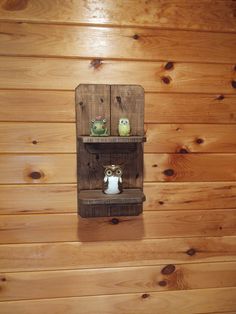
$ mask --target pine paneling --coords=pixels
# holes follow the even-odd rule
[[[0,243],[20,243],[43,242],[76,241],[100,241],[129,240],[182,237],[207,236],[231,236],[235,235],[236,221],[236,209],[220,209],[216,210],[166,211],[150,211],[135,217],[120,217],[115,225],[111,217],[84,219],[77,217],[77,213],[69,214],[39,215],[2,215],[0,225]]]
[[[122,0],[118,3],[105,0],[102,3],[98,0],[86,2],[73,0],[65,4],[64,0],[36,0],[26,1],[24,0],[12,1],[0,0],[0,16],[2,20],[19,21],[25,22],[26,21],[50,23],[54,22],[59,23],[72,24],[78,24],[123,25],[177,29],[188,29],[207,30],[215,32],[218,31],[236,31],[235,18],[234,19],[236,9],[234,1],[228,0],[208,0],[200,1],[192,0],[149,0],[148,2],[144,0]]]
[[[0,57],[0,88],[5,89],[17,88],[20,89],[39,89],[74,90],[81,82],[87,82],[97,84],[105,84],[108,82],[111,84],[131,84],[142,85],[146,91],[155,92],[220,93],[236,93],[236,89],[231,85],[236,79],[236,73],[234,69],[234,64],[176,63],[173,70],[165,70],[166,62],[149,62],[127,61],[99,60],[101,59],[87,60],[52,58],[14,57]]]
[[[0,23],[0,40],[2,43],[0,50],[0,55],[22,55],[45,56],[75,57],[106,58],[141,60],[164,60],[181,61],[232,63],[236,61],[234,49],[236,45],[236,34],[224,33],[191,32],[185,31],[144,29],[140,28],[114,28],[54,25],[31,24],[23,23]]]

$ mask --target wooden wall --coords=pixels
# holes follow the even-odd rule
[[[0,0],[0,216],[0,301],[0,314],[145,314],[236,313],[236,78],[236,1],[224,0],[128,0],[124,1],[94,0]],[[119,224],[113,224],[111,218],[81,219],[76,215],[76,174],[74,88],[81,83],[141,84],[146,91],[145,121],[148,141],[145,145],[145,191],[147,199],[143,216],[119,218]],[[34,172],[40,172],[37,180]]]

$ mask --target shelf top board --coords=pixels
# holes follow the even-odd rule
[[[146,137],[144,136],[129,136],[125,137],[117,136],[97,136],[99,137],[93,136],[79,136],[78,139],[84,143],[141,143],[146,141]]]
[[[97,205],[102,204],[106,205],[119,204],[135,204],[139,203],[139,204],[145,201],[145,196],[142,190],[140,189],[124,189],[122,193],[118,194],[110,195],[105,194],[100,190],[81,190],[79,193],[79,200],[80,204],[87,205]]]

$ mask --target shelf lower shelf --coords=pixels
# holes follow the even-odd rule
[[[140,189],[125,189],[122,193],[118,194],[110,195],[105,194],[100,190],[81,190],[78,197],[80,205],[117,205],[140,204],[144,202],[145,200],[145,196],[142,190]]]
[[[117,136],[97,136],[99,137],[93,136],[79,136],[78,139],[83,143],[141,143],[146,142],[146,137],[144,136],[129,136],[125,137]]]

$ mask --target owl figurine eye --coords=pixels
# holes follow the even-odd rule
[[[112,170],[108,170],[110,169],[106,170],[105,175],[110,176],[113,174]]]

